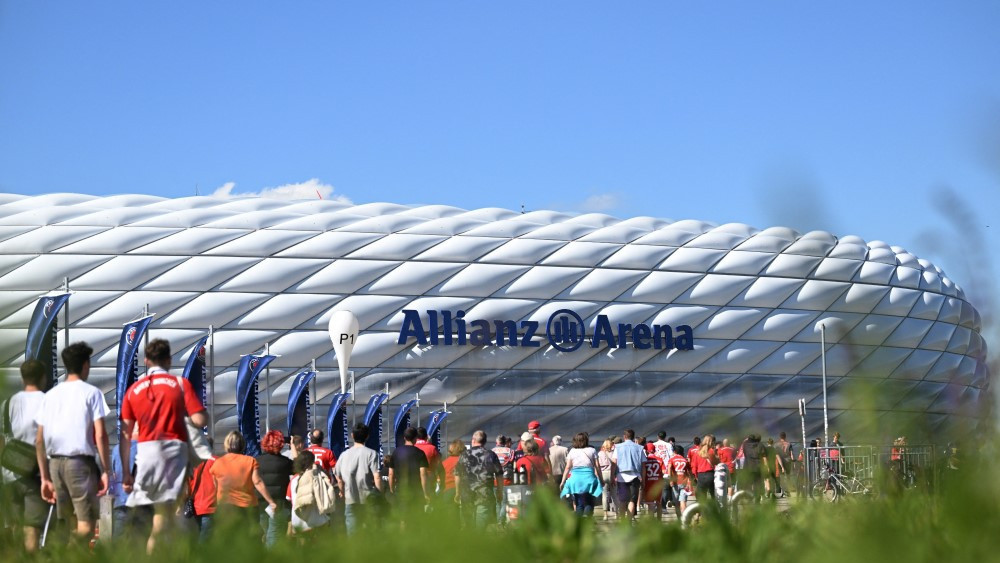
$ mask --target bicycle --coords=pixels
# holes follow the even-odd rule
[[[811,484],[810,490],[813,497],[830,502],[835,502],[839,499],[851,496],[868,496],[874,491],[871,483],[859,478],[836,473],[827,464],[821,470],[820,477]]]

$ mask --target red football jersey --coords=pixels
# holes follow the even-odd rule
[[[665,483],[664,479],[666,468],[662,460],[654,455],[650,455],[643,465],[645,481],[644,486],[644,502],[653,502],[659,500]]]
[[[680,485],[686,485],[687,483],[688,462],[686,458],[676,454],[668,460],[668,465],[671,471],[674,475],[675,482]]]
[[[128,389],[122,401],[121,410],[122,419],[136,421],[138,425],[138,430],[134,438],[138,443],[157,440],[187,440],[187,428],[185,422],[185,417],[205,410],[187,380],[173,376],[161,369],[153,369],[149,375],[141,378]]]
[[[315,464],[320,466],[327,474],[330,474],[336,463],[336,459],[332,451],[319,445],[311,445],[306,448],[306,450],[311,452],[315,457]]]

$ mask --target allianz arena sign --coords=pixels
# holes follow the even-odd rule
[[[853,438],[918,423],[931,432],[959,432],[978,423],[980,396],[986,396],[991,381],[980,315],[960,286],[932,263],[897,245],[819,231],[803,233],[784,227],[757,228],[746,224],[537,211],[525,213],[496,208],[467,210],[444,205],[352,204],[334,201],[195,197],[173,199],[135,194],[101,197],[80,194],[0,195],[0,374],[15,383],[32,311],[41,296],[61,290],[69,278],[69,339],[87,341],[95,348],[90,381],[111,394],[123,324],[150,308],[149,336],[170,339],[179,366],[212,326],[218,432],[235,426],[235,379],[241,356],[270,350],[269,381],[260,381],[261,404],[272,404],[271,424],[278,428],[293,379],[315,359],[320,414],[340,389],[337,360],[326,328],[334,309],[353,311],[360,331],[350,360],[359,401],[390,386],[389,405],[401,405],[417,396],[427,408],[447,403],[456,436],[480,426],[491,434],[521,431],[526,421],[541,420],[547,434],[617,434],[628,424],[641,435],[664,429],[679,437],[714,430],[725,437],[748,427],[767,433],[798,430],[797,400],[819,413],[822,400],[821,355],[826,355],[831,428]],[[807,418],[807,432],[821,428],[820,418]],[[826,326],[826,348],[821,348],[819,326]],[[868,400],[859,402],[855,390],[863,388]],[[60,312],[58,338],[67,328]]]
[[[451,345],[531,347],[537,348],[542,345],[539,322],[532,320],[469,320],[465,318],[466,311],[427,311],[428,325],[427,331],[418,311],[405,308],[403,324],[396,344],[405,345],[411,339],[422,345]],[[685,324],[672,329],[669,325],[655,325],[618,323],[615,332],[607,315],[596,315],[593,334],[588,337],[585,324],[581,316],[573,310],[562,309],[552,313],[544,327],[544,337],[548,344],[561,352],[572,352],[585,344],[595,349],[604,345],[610,348],[624,348],[630,345],[638,350],[663,349],[694,350],[692,328]],[[676,329],[677,338],[672,337]]]

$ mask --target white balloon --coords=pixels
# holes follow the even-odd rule
[[[358,337],[359,325],[357,318],[351,311],[343,310],[335,310],[330,318],[329,331],[339,366],[342,393],[346,392],[347,375],[351,353]]]

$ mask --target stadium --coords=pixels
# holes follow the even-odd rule
[[[327,325],[333,310],[348,309],[359,318],[360,332],[350,362],[359,410],[371,395],[388,389],[390,409],[417,397],[423,412],[448,406],[447,437],[465,437],[479,427],[491,434],[522,432],[529,420],[540,420],[544,436],[585,431],[603,437],[633,426],[639,435],[665,430],[681,439],[709,431],[731,436],[750,430],[799,436],[798,399],[807,402],[806,431],[812,436],[822,428],[823,335],[831,427],[849,439],[885,439],[901,428],[956,435],[978,422],[980,401],[990,383],[980,317],[960,287],[935,266],[895,245],[817,231],[803,234],[782,226],[759,229],[742,224],[538,211],[522,213],[496,208],[467,210],[441,205],[418,206],[243,198],[0,194],[0,366],[11,385],[25,356],[25,336],[38,297],[69,287],[68,326],[59,325],[58,339],[85,340],[95,349],[91,379],[114,402],[115,368],[122,325],[148,311],[154,314],[148,333],[172,342],[176,366],[183,366],[195,343],[213,326],[214,410],[218,433],[236,427],[236,372],[241,356],[267,350],[276,357],[259,383],[261,412],[275,429],[284,427],[291,380],[315,360],[317,412],[322,416],[341,383]]]

